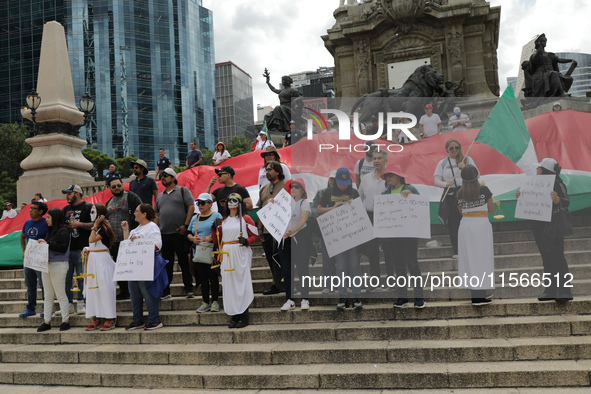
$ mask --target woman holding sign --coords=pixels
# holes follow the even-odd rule
[[[445,147],[448,156],[439,162],[434,173],[434,184],[444,188],[439,210],[439,217],[443,224],[447,224],[449,232],[451,244],[453,249],[453,258],[458,258],[458,233],[461,217],[455,205],[456,194],[462,185],[462,179],[460,175],[464,167],[469,164],[475,166],[474,161],[469,157],[464,155],[460,142],[456,139],[452,138],[446,142]]]
[[[342,167],[337,170],[335,177],[335,184],[324,193],[317,208],[318,216],[322,215],[332,210],[350,202],[359,197],[359,193],[353,188],[349,170],[345,167]],[[361,276],[361,270],[359,258],[355,247],[335,255],[336,269],[336,274],[341,277],[345,275],[350,277]],[[340,283],[339,290],[339,299],[337,305],[337,310],[342,310],[350,306],[350,302],[347,296],[347,288],[344,283]],[[357,309],[362,309],[363,305],[360,299],[361,293],[361,288],[352,284],[353,300],[353,307]]]
[[[537,246],[542,258],[544,270],[544,278],[550,277],[550,286],[546,278],[542,281],[545,288],[544,292],[537,300],[542,301],[549,301],[566,302],[573,299],[571,288],[567,286],[572,279],[564,253],[564,235],[572,234],[572,225],[570,215],[567,209],[570,203],[566,186],[560,177],[561,167],[553,158],[545,158],[538,164],[537,175],[556,175],[553,191],[549,194],[553,204],[551,222],[545,223],[535,221],[531,224]],[[519,189],[516,193],[516,198],[520,197]]]
[[[395,266],[396,276],[401,277],[406,277],[408,273],[414,277],[417,278],[422,276],[417,257],[418,253],[418,238],[386,238],[382,240],[388,275],[392,275],[392,263]],[[392,163],[387,165],[386,172],[380,176],[387,182],[387,190],[381,194],[387,195],[394,194],[400,194],[405,198],[412,194],[420,194],[415,187],[405,183],[406,174],[403,173],[400,166]],[[422,284],[415,281],[415,285],[420,284],[421,286],[414,287],[414,308],[425,308],[425,302]],[[404,307],[409,305],[408,292],[407,286],[399,287],[399,298],[394,304],[395,307]]]
[[[129,281],[129,287],[131,299],[133,315],[132,321],[126,328],[126,330],[131,330],[144,328],[144,330],[153,330],[163,327],[159,314],[159,302],[164,288],[168,284],[167,274],[165,269],[167,261],[162,259],[158,252],[162,246],[162,240],[159,226],[154,223],[155,212],[153,208],[150,204],[144,203],[138,206],[135,211],[135,219],[140,225],[134,229],[130,233],[128,223],[125,221],[121,223],[124,233],[124,239],[128,239],[132,242],[137,239],[148,239],[153,241],[155,246],[154,267],[154,281]],[[144,326],[143,321],[143,300],[145,300],[148,311],[149,324]]]
[[[48,243],[49,253],[48,273],[43,272],[42,277],[44,285],[44,322],[37,330],[37,332],[43,332],[51,329],[51,321],[53,310],[54,299],[57,297],[60,307],[62,322],[60,326],[60,331],[70,330],[69,319],[69,303],[66,294],[65,282],[69,266],[70,238],[69,228],[65,227],[64,216],[61,210],[57,208],[53,208],[48,211],[47,216],[48,233],[46,238],[38,240],[39,243]]]
[[[466,165],[462,170],[461,175],[463,183],[457,195],[457,208],[462,216],[458,236],[458,249],[459,253],[458,268],[458,276],[467,278],[462,287],[471,288],[472,305],[477,306],[491,304],[491,297],[487,295],[487,290],[494,289],[494,255],[492,227],[488,218],[488,212],[493,213],[494,209],[491,190],[485,186],[481,186],[478,180],[479,176],[478,170],[473,165]]]
[[[82,250],[86,257],[86,274],[84,290],[84,294],[86,301],[86,318],[92,318],[92,322],[86,327],[86,331],[92,331],[100,328],[101,331],[107,331],[115,328],[116,314],[116,283],[113,279],[115,264],[111,257],[109,250],[116,238],[114,232],[105,217],[108,213],[106,206],[102,204],[94,204],[91,210],[91,219],[94,223],[89,240],[89,247]],[[104,324],[101,326],[97,318],[104,318]]]
[[[228,328],[243,328],[249,324],[249,314],[248,309],[254,298],[251,275],[252,253],[250,246],[258,240],[258,231],[253,221],[248,215],[244,215],[247,207],[238,193],[233,193],[228,196],[227,203],[223,210],[223,219],[216,219],[214,226],[211,231],[211,237],[214,243],[219,246],[218,256],[221,256],[221,270],[224,311],[232,317]]]

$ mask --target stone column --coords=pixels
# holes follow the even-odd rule
[[[462,20],[454,20],[454,21],[445,25],[445,31],[446,53],[448,74],[446,77],[455,82],[459,82],[464,75],[465,60],[464,56],[465,50]]]

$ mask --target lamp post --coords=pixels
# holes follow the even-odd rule
[[[26,98],[27,107],[21,108],[21,113],[24,117],[25,112],[30,109],[32,123],[36,125],[37,133],[35,134],[45,134],[53,132],[61,132],[70,135],[77,136],[80,128],[87,125],[89,120],[89,116],[92,114],[95,108],[95,102],[87,91],[80,99],[79,104],[80,106],[79,111],[83,113],[84,117],[84,122],[77,125],[73,125],[68,123],[56,122],[36,122],[36,112],[41,103],[41,98],[35,90],[33,89]]]
[[[36,111],[41,103],[41,98],[35,90],[36,89],[32,89],[28,96],[27,94],[26,101],[27,105],[31,112],[32,122],[36,123],[35,119],[36,113]]]
[[[90,96],[88,92],[87,91],[83,97],[82,96],[79,102],[81,111],[84,113],[84,122],[80,127],[84,126],[88,123],[88,119],[89,115],[93,112],[95,107],[95,103],[91,96]]]

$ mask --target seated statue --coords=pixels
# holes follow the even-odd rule
[[[525,77],[525,88],[523,89],[526,97],[559,97],[566,96],[573,82],[572,73],[577,66],[577,62],[572,59],[564,59],[560,58],[553,53],[545,51],[547,40],[545,34],[541,34],[535,41],[535,53],[531,55],[530,60],[522,63],[522,67]],[[565,75],[560,73],[558,67],[558,63],[572,63]]]
[[[297,90],[291,87],[293,80],[290,76],[282,76],[282,81],[283,89],[281,90],[274,88],[270,83],[270,74],[266,68],[263,75],[266,79],[266,83],[273,92],[278,94],[280,105],[275,107],[272,112],[268,113],[264,118],[265,121],[269,130],[275,130],[285,132],[290,130],[289,124],[292,119],[291,116],[291,99],[296,98],[301,96],[301,93]]]

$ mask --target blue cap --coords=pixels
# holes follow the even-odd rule
[[[211,195],[207,193],[201,193],[196,200],[197,201],[208,201],[212,202],[213,200]]]
[[[351,183],[351,178],[349,170],[345,167],[342,167],[337,170],[335,179],[338,186],[339,185],[350,185]]]

